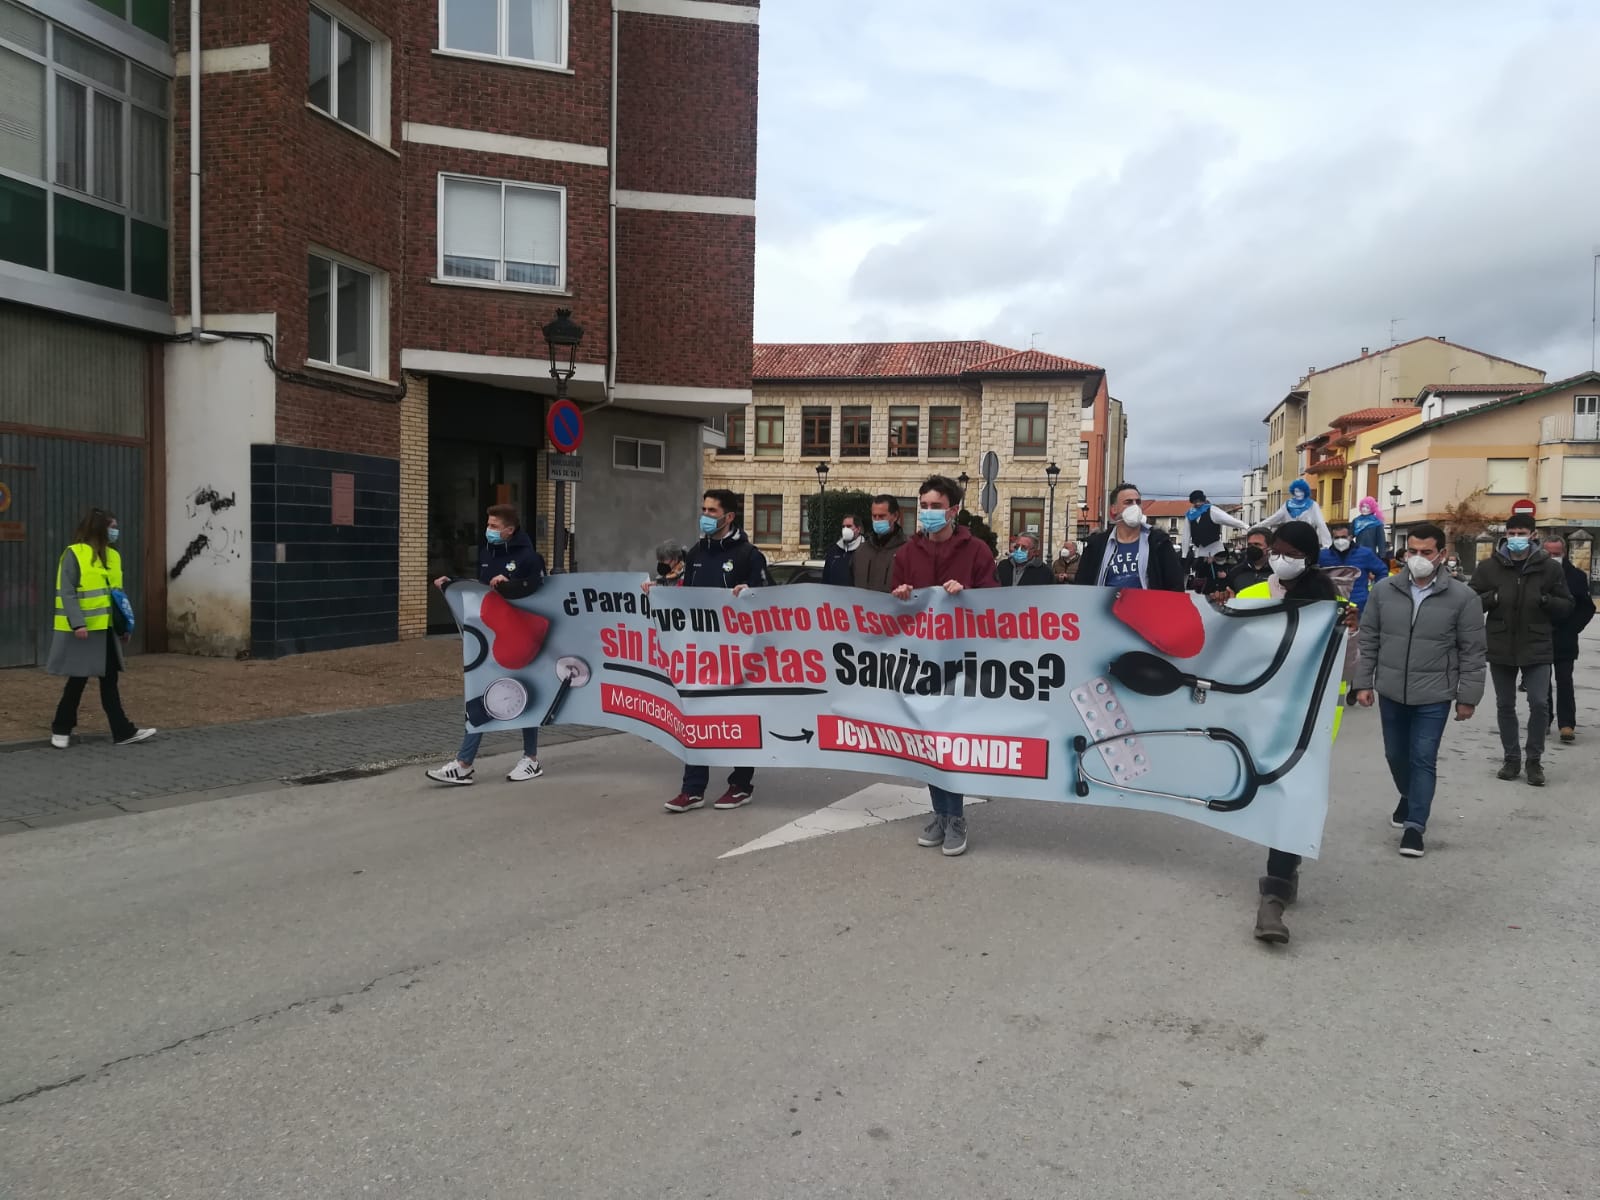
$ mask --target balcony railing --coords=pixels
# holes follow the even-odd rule
[[[1600,414],[1574,414],[1569,413],[1546,416],[1541,419],[1540,444],[1568,442],[1591,442],[1600,441]]]

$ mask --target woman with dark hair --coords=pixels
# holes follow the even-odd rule
[[[78,526],[59,563],[56,584],[54,630],[45,670],[51,674],[68,678],[52,724],[52,746],[67,749],[76,722],[81,698],[90,676],[100,679],[100,696],[114,743],[124,745],[146,740],[157,731],[153,728],[138,728],[122,709],[117,680],[125,665],[121,644],[128,635],[118,636],[113,627],[113,590],[120,590],[123,582],[120,556],[114,546],[121,534],[115,514],[92,507]]]

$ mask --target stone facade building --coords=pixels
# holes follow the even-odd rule
[[[763,344],[755,346],[752,406],[728,413],[725,447],[707,450],[704,471],[707,487],[726,487],[744,496],[746,529],[772,560],[806,557],[811,540],[805,501],[822,487],[894,494],[904,507],[915,508],[917,487],[931,473],[968,477],[967,508],[981,512],[980,462],[988,450],[999,456],[996,505],[991,522],[1001,537],[1024,529],[1060,543],[1074,535],[1081,509],[1102,510],[1106,432],[1100,433],[1094,502],[1089,499],[1086,417],[1107,431],[1106,373],[1099,367],[1039,351],[1019,351],[984,341],[848,344]],[[1057,465],[1052,525],[1051,491],[1046,467]]]

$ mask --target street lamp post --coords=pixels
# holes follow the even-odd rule
[[[568,384],[576,371],[576,355],[584,334],[583,328],[572,321],[570,309],[558,308],[554,320],[543,327],[543,334],[547,344],[551,375],[554,381],[557,401],[566,399]],[[566,524],[566,481],[554,481],[555,506],[553,547],[554,571],[576,569],[575,559],[569,566],[567,561],[569,542]]]
[[[819,487],[819,497],[825,494],[825,488],[830,469],[829,465],[825,462],[819,462],[815,469]]]
[[[1090,530],[1088,518],[1088,502],[1079,502],[1079,520],[1077,532],[1080,553],[1082,549],[1081,543],[1089,536]]]
[[[1391,534],[1395,553],[1398,554],[1400,549],[1398,525],[1398,506],[1403,493],[1401,488],[1397,484],[1392,486],[1389,493],[1392,507]]]
[[[959,483],[962,493],[962,504],[957,508],[964,507],[968,486],[970,481],[970,477],[964,470],[958,477],[957,482]]]
[[[1053,530],[1054,512],[1054,497],[1058,479],[1062,469],[1052,460],[1045,470],[1049,492],[1047,526],[1045,545],[1053,555],[1055,543]]]

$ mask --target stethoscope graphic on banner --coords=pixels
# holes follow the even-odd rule
[[[1295,768],[1309,748],[1315,732],[1319,703],[1343,650],[1344,631],[1337,621],[1330,631],[1296,745],[1285,761],[1272,770],[1262,772],[1243,740],[1230,730],[1216,727],[1134,731],[1109,679],[1099,678],[1072,690],[1071,696],[1093,737],[1076,736],[1072,742],[1077,758],[1074,791],[1078,797],[1088,797],[1091,784],[1146,797],[1178,801],[1225,813],[1247,808],[1261,788],[1281,780]],[[1258,608],[1221,610],[1224,616],[1246,619],[1282,613],[1286,619],[1277,650],[1267,668],[1247,683],[1230,683],[1204,679],[1182,671],[1167,660],[1144,651],[1129,651],[1111,662],[1110,677],[1141,695],[1165,696],[1188,686],[1196,703],[1204,703],[1208,693],[1250,694],[1273,679],[1287,660],[1299,622],[1296,607],[1280,604]],[[1227,746],[1237,758],[1238,774],[1228,794],[1204,798],[1134,786],[1130,781],[1150,770],[1144,740],[1165,737],[1200,738]],[[1115,778],[1101,778],[1089,772],[1087,757],[1090,750],[1097,750]]]

